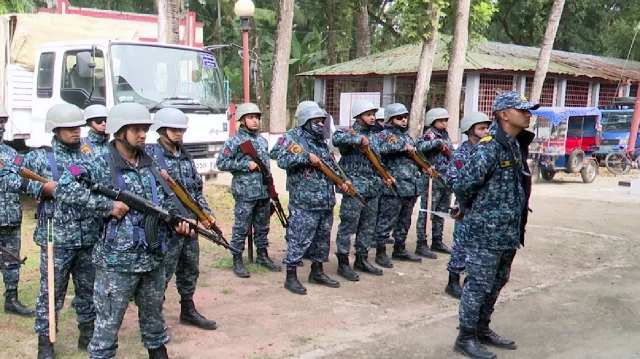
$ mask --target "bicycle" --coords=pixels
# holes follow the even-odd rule
[[[633,151],[628,151],[625,149],[613,152],[612,152],[607,155],[605,159],[605,164],[608,170],[612,173],[616,175],[623,175],[628,173],[632,168],[636,169],[640,168],[640,156],[634,158],[634,154]]]

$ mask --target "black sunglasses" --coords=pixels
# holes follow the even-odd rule
[[[92,121],[99,125],[105,122],[106,122],[106,118],[95,118],[90,120]]]
[[[8,118],[4,117],[5,118],[0,118],[0,124],[6,124],[8,122]]]

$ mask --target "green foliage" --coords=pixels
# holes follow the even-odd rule
[[[21,13],[30,13],[35,11],[37,5],[34,1],[30,0],[2,0],[0,3],[0,14]]]
[[[432,11],[439,11],[439,17],[445,16],[445,12],[439,10],[449,7],[449,2],[444,0],[396,0],[389,10],[387,15],[395,19],[398,31],[400,32],[405,42],[419,42],[429,35],[429,29],[434,25],[425,20],[432,18]],[[439,26],[439,23],[435,26]]]

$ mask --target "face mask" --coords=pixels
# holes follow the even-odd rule
[[[319,137],[324,137],[323,128],[325,128],[321,125],[312,121],[308,121],[306,125],[308,132]]]

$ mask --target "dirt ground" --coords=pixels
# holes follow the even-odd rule
[[[458,302],[442,293],[447,279],[447,256],[417,264],[397,263],[381,277],[362,276],[360,282],[341,281],[341,288],[335,289],[307,285],[308,296],[292,295],[282,288],[284,273],[271,273],[251,265],[252,278],[246,279],[235,278],[230,269],[230,254],[202,240],[201,274],[195,301],[202,313],[218,322],[217,331],[207,332],[180,325],[178,296],[173,285],[168,289],[164,312],[171,336],[168,348],[171,358],[244,358],[248,359],[303,358],[455,358],[451,348],[455,335]],[[520,350],[499,354],[505,358],[582,358],[630,357],[617,354],[638,352],[638,343],[619,346],[622,340],[617,333],[638,334],[637,320],[619,324],[640,310],[636,281],[639,233],[640,196],[631,196],[627,187],[617,186],[619,178],[600,176],[591,184],[583,184],[578,177],[564,175],[549,183],[541,183],[534,186],[526,247],[519,251],[513,266],[512,279],[504,290],[496,312],[496,330],[511,334],[519,333]],[[35,357],[36,341],[31,321],[0,313],[1,358]],[[205,191],[226,235],[230,238],[233,202],[228,191],[229,175],[220,175]],[[30,238],[34,220],[26,218],[23,233],[24,252],[30,258],[23,274],[21,299],[32,306],[37,292],[37,251]],[[70,291],[61,318],[61,328],[56,350],[59,358],[87,357],[75,348],[77,332]],[[146,353],[139,340],[136,306],[130,305],[120,335],[119,358],[145,358]],[[282,230],[274,215],[272,222],[270,255],[279,263],[283,259],[285,247]],[[619,348],[615,355],[599,355],[591,349],[600,344],[615,345]],[[277,169],[274,174],[279,192],[285,204],[284,174]],[[337,280],[335,257],[331,255],[324,270]],[[305,284],[309,269],[309,261],[298,273]],[[445,241],[450,243],[453,224],[446,222]],[[415,245],[415,231],[413,227],[407,242],[412,251]]]

